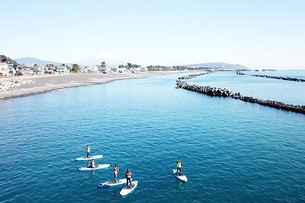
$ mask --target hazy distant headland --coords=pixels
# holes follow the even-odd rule
[[[23,57],[25,58],[21,58],[13,59],[19,64],[36,64],[42,66],[44,66],[48,64],[53,64],[57,65],[61,64],[58,62],[54,62],[45,60],[37,59],[39,58],[29,57]]]
[[[218,68],[235,69],[249,69],[248,67],[238,64],[232,64],[221,62],[211,62],[209,63],[185,64],[175,65],[176,66],[185,66],[191,68],[203,67],[204,68],[215,68],[220,69]],[[114,67],[125,63],[127,63],[120,60],[110,59],[105,59],[99,60],[93,57],[83,60],[79,61],[79,65],[87,66],[98,65],[102,62],[100,61],[105,61],[107,64],[107,66]],[[13,59],[19,64],[37,64],[43,66],[47,65],[48,64],[55,64],[59,65],[61,63],[59,62],[54,62],[46,60],[42,60],[37,58],[31,57],[23,57],[25,58],[21,58]],[[64,63],[67,64],[74,64],[72,63]],[[161,65],[159,65],[159,67],[164,67]]]
[[[190,64],[185,66],[192,68],[197,67],[206,67],[210,68],[225,69],[243,70],[251,70],[247,67],[239,64],[231,64],[220,62],[214,62],[210,63],[206,63]]]

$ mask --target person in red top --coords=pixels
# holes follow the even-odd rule
[[[129,168],[128,168],[126,172],[126,188],[131,188],[131,178],[132,174]]]
[[[89,164],[88,167],[89,168],[95,168],[96,167],[94,161],[94,159],[92,159]]]
[[[114,177],[114,181],[116,184],[117,180],[117,176],[119,169],[118,171],[118,166],[116,165],[114,165],[113,171]]]

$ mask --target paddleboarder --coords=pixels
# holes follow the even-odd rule
[[[91,146],[87,145],[86,150],[87,157],[89,157],[90,151],[90,147]]]
[[[88,167],[89,168],[95,168],[96,167],[94,161],[94,159],[92,159],[89,164]]]
[[[126,172],[126,188],[131,188],[131,178],[132,174],[129,168],[128,168]]]
[[[114,181],[116,184],[117,180],[117,175],[119,170],[117,165],[114,165],[113,171],[114,177]]]
[[[181,172],[182,164],[182,163],[180,159],[178,159],[176,163],[177,169],[177,175],[180,175],[182,171]]]

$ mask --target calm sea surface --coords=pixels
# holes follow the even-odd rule
[[[305,202],[305,115],[271,108],[228,98],[211,97],[180,89],[175,89],[175,79],[186,74],[182,74],[118,81],[106,84],[76,88],[19,98],[0,101],[0,202],[221,202]],[[251,96],[263,99],[273,99],[288,103],[305,105],[304,83],[300,83],[248,76],[238,76],[233,72],[218,72],[190,80],[189,83],[226,88],[246,96]],[[119,194],[121,186],[110,188],[97,188],[98,184],[112,179],[112,168],[91,172],[78,171],[79,167],[85,166],[88,162],[74,161],[75,158],[85,155],[85,146],[90,144],[92,154],[103,154],[104,158],[96,160],[96,164],[119,164],[119,177],[123,179],[126,168],[130,168],[133,173],[133,179],[139,181],[139,185],[134,192],[123,199]],[[172,174],[177,157],[183,161],[183,171],[190,180],[185,183],[179,182]],[[296,76],[305,77],[305,72],[299,71]]]

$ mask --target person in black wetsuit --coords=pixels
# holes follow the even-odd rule
[[[118,166],[116,165],[114,165],[113,171],[114,177],[114,181],[116,184],[117,180],[117,176],[119,169],[118,171]]]
[[[131,178],[132,174],[129,168],[128,168],[126,172],[126,188],[131,188]]]

